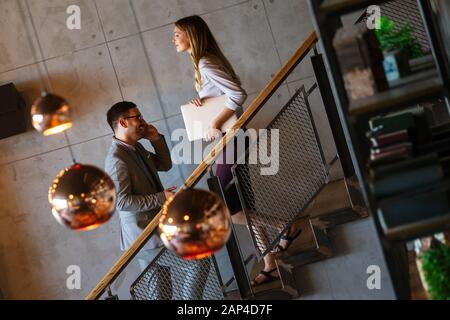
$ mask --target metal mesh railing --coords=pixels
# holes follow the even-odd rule
[[[224,299],[221,282],[215,266],[214,256],[199,260],[184,260],[167,249],[163,249],[161,253],[157,256],[141,274],[131,286],[130,291],[133,300],[220,300]]]
[[[328,178],[326,167],[307,99],[307,94],[304,87],[302,86],[267,128],[267,150],[271,150],[271,141],[272,129],[279,129],[279,147],[274,149],[275,154],[271,154],[272,158],[279,158],[279,171],[273,175],[262,175],[260,170],[266,166],[259,162],[255,164],[249,164],[248,153],[255,152],[257,147],[261,147],[261,139],[249,148],[245,164],[237,164],[232,168],[238,191],[255,245],[262,256],[274,247],[283,233],[288,227],[296,219],[325,184]]]

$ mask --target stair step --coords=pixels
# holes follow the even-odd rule
[[[332,253],[326,233],[313,225],[308,217],[303,217],[298,220],[299,227],[303,230],[299,237],[295,239],[289,247],[287,251],[279,254],[276,259],[278,270],[280,276],[279,280],[269,282],[252,288],[255,297],[291,299],[300,297],[300,288],[297,288],[297,284],[294,275],[294,268],[331,257]],[[258,274],[264,267],[263,261],[260,261],[254,265],[250,276],[253,280]]]
[[[308,215],[313,222],[313,224],[323,230],[327,229],[334,226],[369,216],[364,204],[357,181],[352,178],[350,179],[341,179],[328,183],[305,210],[301,215]]]
[[[369,217],[369,213],[365,202],[361,191],[361,188],[358,181],[356,177],[353,177],[351,178],[346,179],[346,184],[349,195],[352,202],[353,210],[359,214],[361,218]]]
[[[286,252],[282,253],[277,256],[277,263],[280,259],[284,264],[289,265],[293,268],[312,263],[328,258],[332,256],[332,251],[329,240],[326,234],[326,231],[321,229],[313,224],[311,220],[307,217],[303,217],[297,221],[303,231],[297,239],[295,239]]]
[[[299,297],[299,293],[297,289],[295,281],[292,275],[292,271],[289,266],[286,266],[282,263],[277,265],[280,277],[276,280],[252,287],[252,290],[254,295],[251,299],[294,299]],[[250,274],[250,278],[254,279],[263,268],[264,264],[262,260],[255,264]]]

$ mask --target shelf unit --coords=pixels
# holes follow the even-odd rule
[[[396,86],[390,84],[390,89],[370,97],[351,102],[348,100],[336,53],[332,44],[335,33],[342,25],[340,16],[374,5],[390,1],[350,0],[309,0],[314,25],[320,39],[319,43],[328,69],[328,74],[342,127],[345,135],[346,141],[365,200],[369,208],[377,230],[396,295],[398,299],[409,299],[410,295],[409,287],[408,264],[406,249],[406,241],[438,232],[450,227],[450,213],[395,228],[384,230],[377,211],[379,204],[371,193],[368,183],[369,179],[365,165],[367,161],[364,142],[365,137],[362,123],[366,124],[371,117],[398,110],[434,98],[449,98],[449,87],[450,81],[447,61],[429,0],[418,0],[418,4],[430,44],[435,67],[410,76],[404,79]]]

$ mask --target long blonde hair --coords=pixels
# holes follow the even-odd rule
[[[224,71],[228,73],[237,84],[241,84],[239,79],[227,58],[224,56],[207,24],[202,18],[197,15],[193,15],[181,19],[175,22],[175,26],[185,32],[190,43],[191,51],[190,57],[195,71],[195,87],[198,92],[202,84],[201,75],[199,69],[199,60],[205,56],[209,56],[217,59],[220,64],[224,69]]]

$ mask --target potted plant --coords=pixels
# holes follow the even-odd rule
[[[426,289],[433,300],[450,300],[450,249],[449,245],[437,240],[433,236],[433,240],[430,248],[421,255],[420,260]]]
[[[414,29],[409,23],[404,24],[397,30],[395,30],[395,23],[387,18],[386,16],[381,16],[379,27],[375,31],[378,40],[384,55],[384,60],[383,65],[387,79],[390,81],[396,80],[410,73],[409,60],[424,55],[420,45],[413,35]]]

